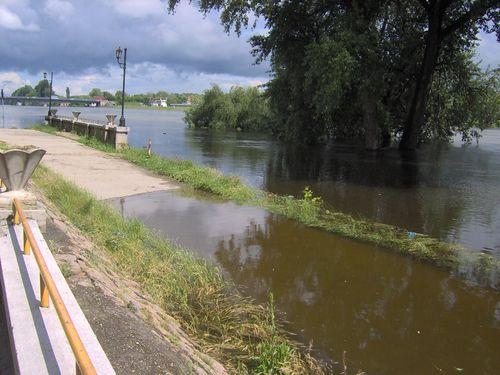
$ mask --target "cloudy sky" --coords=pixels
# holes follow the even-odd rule
[[[94,86],[113,92],[121,88],[120,70],[115,61],[115,50],[118,45],[128,48],[127,91],[131,93],[162,90],[175,92],[202,91],[215,82],[226,88],[235,85],[254,85],[264,83],[267,79],[268,64],[254,65],[247,41],[249,34],[239,37],[225,34],[216,13],[204,18],[187,0],[182,2],[174,15],[167,13],[165,2],[158,0],[0,0],[0,83],[9,92],[24,84],[36,84],[44,71],[54,71],[54,87],[57,93],[63,94],[67,85],[73,94],[88,93]],[[494,36],[483,36],[479,49],[483,65],[497,66],[500,62],[500,50]]]

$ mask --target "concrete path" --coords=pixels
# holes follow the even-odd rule
[[[60,174],[66,179],[91,192],[99,199],[107,199],[132,195],[149,192],[174,189],[178,188],[179,184],[171,180],[154,175],[121,159],[82,145],[75,141],[66,138],[28,129],[0,129],[0,140],[4,141],[11,145],[24,146],[32,145],[46,150],[47,154],[42,158],[42,163]]]

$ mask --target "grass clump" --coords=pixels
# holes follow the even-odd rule
[[[268,307],[269,311],[268,316],[269,321],[268,322],[272,334],[269,339],[258,344],[257,349],[258,355],[253,358],[256,364],[254,373],[261,375],[271,374],[278,370],[286,371],[285,366],[291,362],[291,358],[295,357],[295,350],[286,343],[282,342],[279,337],[279,333],[276,322],[274,304],[274,298],[271,292],[269,299],[269,303]]]
[[[324,230],[345,237],[366,242],[449,269],[456,270],[464,267],[464,261],[480,283],[497,284],[496,278],[489,275],[500,273],[500,262],[489,255],[470,256],[467,249],[457,244],[451,244],[420,234],[415,234],[394,226],[373,222],[336,211],[329,207],[306,186],[302,197],[297,197],[278,195],[248,186],[236,176],[224,175],[212,168],[197,165],[190,161],[167,158],[154,154],[149,157],[146,150],[130,147],[117,150],[95,139],[80,137],[79,142],[91,147],[120,157],[155,173],[172,178],[191,187],[217,195],[225,199],[236,201],[237,203],[261,207],[269,211],[300,222],[308,226]],[[46,131],[51,126],[35,126],[37,130]]]
[[[179,321],[186,331],[196,338],[203,350],[218,359],[235,373],[259,373],[275,374],[320,372],[315,361],[301,351],[298,347],[276,323],[274,316],[274,303],[267,306],[258,305],[238,292],[234,285],[225,279],[216,267],[194,256],[185,250],[157,236],[137,220],[125,219],[107,204],[97,200],[89,193],[77,187],[46,167],[40,165],[32,178],[37,187],[70,221],[98,247],[105,250],[111,260],[124,275],[138,282],[157,304]]]

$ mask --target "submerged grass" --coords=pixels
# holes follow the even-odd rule
[[[79,142],[90,147],[119,156],[128,161],[160,175],[167,176],[194,188],[214,194],[237,203],[261,207],[290,219],[296,220],[308,226],[321,229],[345,237],[366,242],[429,262],[448,269],[461,270],[470,277],[472,275],[479,283],[496,287],[500,266],[500,262],[492,256],[484,254],[474,254],[458,244],[447,243],[421,234],[409,232],[401,228],[357,218],[327,207],[320,197],[315,197],[312,191],[306,187],[301,198],[274,194],[248,186],[235,176],[224,175],[215,169],[197,165],[191,161],[167,158],[154,154],[149,157],[146,150],[130,147],[118,150],[102,143],[96,139],[80,137]],[[49,126],[36,125],[34,129],[51,133],[55,130]]]
[[[250,299],[243,297],[232,283],[226,280],[215,266],[200,259],[183,249],[157,236],[137,220],[125,219],[106,203],[97,200],[89,193],[77,187],[46,167],[40,166],[32,178],[37,187],[68,219],[98,247],[105,250],[112,261],[123,274],[138,282],[157,304],[178,320],[181,324],[197,341],[205,352],[220,360],[233,373],[285,374],[290,373],[323,373],[316,361],[303,351],[278,325],[274,317],[274,306],[272,302],[265,306],[256,304]]]

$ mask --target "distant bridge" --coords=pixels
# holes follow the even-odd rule
[[[49,97],[33,97],[13,96],[3,98],[5,104],[16,105],[49,105]],[[68,98],[51,98],[52,104],[78,104],[84,106],[94,106],[99,107],[101,104],[100,100],[96,99],[90,99]]]

